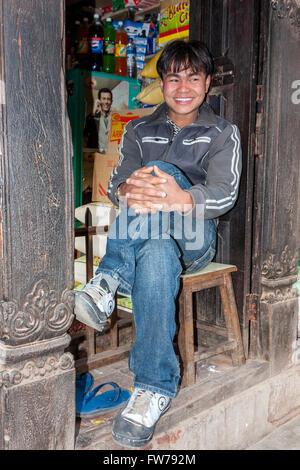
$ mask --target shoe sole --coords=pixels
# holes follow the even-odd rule
[[[74,312],[77,320],[84,324],[93,328],[100,332],[103,330],[107,321],[107,317],[99,310],[91,298],[85,292],[81,292],[77,294],[76,293]]]
[[[139,439],[127,438],[123,436],[116,433],[112,430],[112,435],[113,439],[116,443],[126,447],[137,448],[143,447],[145,446],[152,440],[156,425],[158,421],[157,421],[153,427],[151,433],[148,437],[143,439]],[[164,410],[159,419],[168,411],[171,405],[171,401],[168,407]]]
[[[127,439],[123,437],[116,434],[112,431],[112,436],[114,441],[118,444],[124,447],[133,448],[138,448],[146,446],[152,439],[154,432],[151,435],[146,441],[146,439],[140,440],[135,440]]]

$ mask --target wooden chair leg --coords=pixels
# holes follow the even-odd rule
[[[115,306],[115,308],[110,318],[110,345],[111,349],[116,349],[118,346],[118,336],[117,311],[117,306]]]
[[[93,277],[93,244],[91,235],[87,234],[85,238],[86,256],[86,283]],[[96,353],[95,331],[92,327],[87,327],[86,335],[87,341],[87,349],[88,359]],[[87,228],[92,225],[92,218],[91,211],[87,208],[85,215],[85,223]]]
[[[134,343],[136,338],[136,331],[135,326],[134,315],[132,311],[132,343]]]
[[[196,376],[195,372],[194,351],[194,336],[193,313],[192,292],[186,292],[183,290],[179,297],[179,320],[180,326],[178,334],[178,342],[179,350],[183,363],[183,368],[182,387],[192,386],[195,382]]]
[[[237,345],[236,350],[232,352],[232,357],[233,365],[237,366],[245,363],[245,357],[241,334],[239,319],[236,304],[235,297],[232,284],[231,273],[226,273],[228,274],[224,274],[224,284],[221,286],[219,286],[224,313],[227,331],[229,340],[235,340]]]
[[[96,353],[95,344],[95,331],[94,329],[90,327],[86,327],[86,334],[87,346],[87,350],[88,358],[89,358]]]

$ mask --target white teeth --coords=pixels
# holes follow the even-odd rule
[[[181,101],[185,102],[193,100],[190,98],[178,98],[180,99],[176,99],[176,101]]]

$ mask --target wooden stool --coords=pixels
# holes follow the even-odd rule
[[[237,266],[215,263],[211,263],[202,270],[189,274],[183,274],[181,277],[181,290],[179,296],[179,325],[178,344],[180,353],[183,363],[183,371],[182,386],[192,386],[195,382],[195,363],[201,360],[217,355],[226,351],[231,351],[232,362],[234,366],[245,364],[245,357],[240,328],[239,320],[232,283],[231,272],[237,271]],[[221,296],[221,300],[225,318],[226,330],[216,326],[197,324],[200,328],[215,332],[219,335],[225,336],[229,339],[218,346],[207,348],[206,352],[195,351],[194,342],[194,330],[192,294],[201,290],[219,286]]]
[[[91,327],[86,326],[80,335],[85,336],[87,344],[87,357],[75,361],[76,373],[80,373],[114,363],[124,358],[128,357],[132,344],[135,338],[135,329],[133,315],[131,321],[132,334],[130,343],[120,346],[118,339],[118,330],[120,326],[124,326],[127,322],[118,315],[125,308],[119,307],[116,302],[115,309],[107,323],[109,326],[109,347],[104,351],[96,353],[96,331]],[[75,237],[85,236],[86,260],[86,283],[93,277],[93,246],[92,237],[97,234],[108,232],[110,226],[92,226],[92,217],[90,209],[87,207],[85,215],[85,227],[83,226],[75,229]],[[126,297],[130,297],[124,294],[121,294]]]

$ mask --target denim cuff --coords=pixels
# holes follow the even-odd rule
[[[152,392],[161,394],[169,397],[170,398],[175,398],[177,391],[173,393],[169,391],[162,389],[158,387],[152,386],[136,381],[134,381],[133,387],[137,387],[142,389],[145,390],[152,391]]]
[[[119,273],[113,270],[103,268],[103,270],[101,267],[97,268],[95,275],[96,275],[100,273],[104,273],[109,275],[115,280],[119,282],[119,286],[117,290],[120,290],[120,287],[126,294],[131,295],[132,287],[129,283],[122,278]]]

